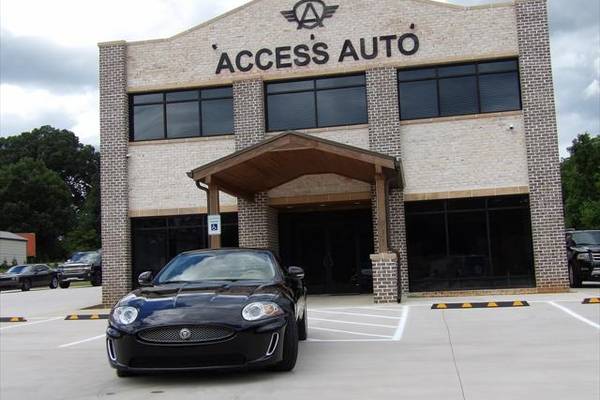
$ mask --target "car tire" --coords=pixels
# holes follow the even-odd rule
[[[50,289],[56,289],[58,287],[59,283],[59,281],[57,277],[53,277],[49,285]]]
[[[303,313],[303,317],[302,318],[298,323],[298,340],[303,341],[307,340],[307,333],[308,327],[307,318],[307,310],[305,309]]]
[[[274,370],[284,372],[293,370],[295,366],[297,360],[298,348],[298,325],[295,323],[288,323],[288,324],[285,330],[285,334],[283,344],[283,356],[281,361],[273,367]]]
[[[569,266],[569,275],[570,287],[573,288],[581,288],[582,286],[582,281],[580,278],[578,274],[576,274],[572,266],[570,264]]]
[[[25,279],[21,284],[21,290],[24,291],[29,291],[31,288],[31,281],[29,279]]]
[[[134,376],[135,375],[131,372],[124,370],[120,369],[116,369],[116,375],[120,378],[122,378]]]
[[[101,286],[102,283],[101,278],[96,275],[93,275],[91,279],[91,282],[92,286]]]
[[[70,287],[70,282],[63,282],[65,281],[61,282],[60,281],[59,285],[61,288],[66,289]]]

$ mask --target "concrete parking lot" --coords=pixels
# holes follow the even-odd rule
[[[331,297],[314,297],[310,298],[309,341],[301,343],[298,364],[292,373],[251,372],[156,375],[119,379],[107,365],[103,338],[106,320],[63,320],[68,313],[100,302],[100,288],[89,288],[6,293],[0,295],[0,316],[25,316],[29,322],[0,324],[0,399],[89,399],[94,398],[155,399],[304,399],[308,398],[329,399],[585,399],[596,400],[600,398],[600,304],[580,304],[584,298],[600,296],[600,287],[589,286],[566,294],[437,299],[412,298],[400,305],[373,306],[369,296]],[[469,309],[430,309],[433,303],[527,300],[530,307]]]

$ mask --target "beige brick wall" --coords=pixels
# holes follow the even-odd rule
[[[129,143],[129,209],[133,212],[166,209],[197,208],[206,207],[206,196],[204,192],[198,189],[186,173],[197,167],[231,153],[235,150],[235,141],[233,135],[216,138],[199,138],[166,142],[147,142]],[[236,199],[221,193],[221,205],[236,206]]]
[[[406,183],[405,194],[422,193],[528,186],[527,162],[523,118],[521,113],[504,116],[491,116],[480,115],[475,118],[462,118],[442,122],[428,123],[402,124],[401,135],[402,159]],[[512,125],[514,129],[508,129]]]
[[[228,14],[168,39],[133,43],[128,43],[128,85],[130,90],[140,90],[159,87],[191,86],[201,84],[219,83],[252,77],[275,78],[287,76],[291,74],[339,72],[341,68],[362,70],[386,63],[397,66],[491,57],[518,53],[515,10],[512,5],[465,8],[420,0],[338,0],[332,3],[340,5],[335,15],[325,21],[325,27],[309,31],[285,20],[279,11],[293,8],[295,0],[259,0]],[[288,68],[279,71],[274,68],[258,73],[256,68],[247,73],[236,72],[233,76],[226,71],[216,76],[215,71],[222,51],[234,56],[238,51],[246,49],[255,52],[264,47],[291,46],[314,43],[318,41],[328,43],[331,59],[327,64]],[[339,63],[337,59],[345,39],[352,39],[357,47],[359,39],[385,35],[400,35],[409,31],[411,22],[415,24],[414,32],[420,39],[420,50],[413,56],[402,56],[396,49],[392,58],[381,57],[368,61],[346,61]],[[316,34],[314,42],[310,38],[310,34]],[[213,51],[212,44],[219,46]]]

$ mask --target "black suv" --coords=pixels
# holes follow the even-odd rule
[[[58,267],[59,279],[61,288],[68,288],[73,281],[90,281],[93,286],[100,286],[102,281],[101,260],[101,250],[96,251],[76,252],[64,263]]]
[[[567,249],[569,265],[569,275],[571,287],[581,287],[582,281],[586,281],[600,279],[600,230],[587,230],[583,231],[567,231]]]

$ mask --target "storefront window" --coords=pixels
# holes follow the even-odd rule
[[[233,133],[233,96],[231,86],[222,88],[178,91],[136,95],[131,95],[131,140],[135,141],[220,135]]]
[[[267,114],[268,130],[274,131],[360,124],[367,123],[366,86],[364,74],[348,76],[270,83],[266,85],[267,101]]]
[[[507,196],[503,197],[447,200],[441,201],[406,203],[407,225],[407,238],[410,288],[411,292],[446,290],[482,289],[526,287],[534,287],[534,274],[528,196]]]
[[[517,110],[521,109],[520,87],[517,60],[502,60],[504,61],[485,62],[455,65],[433,68],[408,69],[398,71],[400,107],[400,118],[404,120],[485,113]]]
[[[151,270],[157,273],[174,257],[182,252],[204,248],[208,247],[207,223],[205,215],[191,215],[187,216],[146,218],[132,218],[132,241],[133,285],[137,288],[137,277],[142,272]],[[237,213],[224,213],[222,217],[222,247],[238,247]]]

